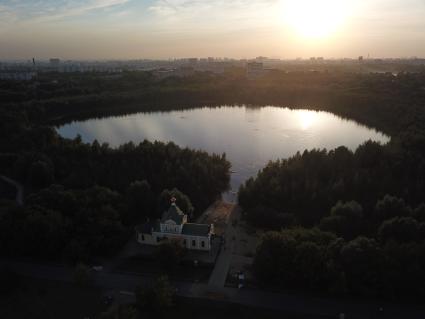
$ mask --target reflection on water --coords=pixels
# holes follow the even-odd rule
[[[224,151],[232,164],[232,178],[231,182],[232,190],[236,191],[241,183],[251,176],[255,175],[268,161],[280,158],[286,158],[306,149],[321,148],[331,149],[344,145],[353,150],[359,145],[369,139],[385,143],[389,141],[388,137],[374,130],[340,118],[330,113],[304,110],[293,110],[276,107],[264,107],[260,108],[244,107],[223,107],[219,108],[202,108],[180,111],[149,113],[142,113],[121,117],[114,117],[77,122],[65,125],[57,129],[62,136],[73,138],[79,133],[84,141],[91,142],[96,139],[100,142],[108,142],[113,147],[129,141],[136,143],[145,140],[173,141],[178,145],[222,154]]]

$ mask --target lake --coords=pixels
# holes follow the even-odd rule
[[[234,201],[235,193],[244,181],[253,176],[271,160],[286,158],[306,149],[321,148],[333,149],[342,145],[354,150],[365,141],[370,140],[387,143],[391,138],[379,132],[350,120],[343,119],[330,113],[305,110],[294,110],[278,107],[236,107],[225,106],[218,108],[201,108],[179,111],[144,113],[139,113],[126,116],[117,116],[101,119],[94,119],[78,122],[73,122],[58,128],[59,135],[73,139],[79,133],[85,142],[91,142],[96,139],[100,142],[107,142],[112,146],[117,146],[129,141],[136,143],[145,140],[172,141],[181,146],[204,150],[211,153],[226,153],[228,159],[232,164],[231,191],[224,196],[227,200]]]

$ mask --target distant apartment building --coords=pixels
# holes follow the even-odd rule
[[[176,76],[175,70],[173,69],[166,69],[160,68],[162,69],[153,70],[152,73],[155,79],[160,80],[173,76]]]
[[[58,58],[51,58],[49,61],[51,67],[56,68],[58,68],[60,64],[61,60]]]
[[[313,63],[324,63],[325,59],[324,57],[310,57],[310,62]]]
[[[209,72],[215,74],[221,74],[225,72],[226,68],[229,68],[230,66],[231,65],[227,62],[207,62],[203,64],[202,64],[197,67],[197,70],[205,72]]]
[[[161,80],[170,77],[186,77],[191,76],[195,74],[195,70],[193,67],[187,66],[182,66],[176,69],[162,69],[164,68],[158,69],[153,71],[153,75],[157,80]]]
[[[188,63],[191,65],[196,65],[198,62],[198,58],[188,58]]]
[[[176,70],[176,75],[180,77],[186,77],[194,75],[195,71],[195,69],[193,67],[189,66],[182,66]]]
[[[260,77],[264,75],[264,70],[263,63],[259,62],[248,62],[246,66],[246,74],[249,79],[254,79]]]
[[[256,62],[258,62],[262,63],[267,61],[268,59],[269,61],[269,58],[264,56],[259,56],[255,58]]]

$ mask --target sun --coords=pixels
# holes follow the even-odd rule
[[[308,38],[323,38],[328,37],[338,31],[338,30],[346,20],[349,10],[348,9],[347,0],[283,0],[283,11],[285,22],[300,36]]]

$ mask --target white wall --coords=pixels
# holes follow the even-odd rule
[[[156,237],[162,238],[166,237],[169,239],[175,239],[182,240],[184,244],[184,239],[186,239],[186,243],[185,245],[183,244],[187,249],[192,250],[198,250],[209,251],[211,247],[210,246],[210,237],[209,237],[187,236],[169,233],[164,234],[162,233],[154,233],[153,235],[158,236]],[[192,240],[195,240],[195,246],[192,246]],[[202,247],[202,241],[204,241],[206,247]]]
[[[172,233],[161,233],[155,232],[151,234],[153,235],[147,234],[137,233],[137,241],[141,244],[154,245],[158,245],[160,242],[157,241],[157,237],[161,239],[165,237],[171,239],[182,240],[183,245],[190,250],[197,250],[208,251],[211,249],[210,236],[206,237],[194,236],[188,236]],[[195,241],[195,245],[193,247],[192,243],[193,239]],[[204,243],[204,247],[202,247],[202,240]],[[187,242],[184,244],[184,240]]]
[[[161,233],[172,233],[181,234],[183,225],[176,225],[176,223],[175,222],[171,220],[167,220],[165,223],[161,223],[160,226]]]
[[[185,247],[188,249],[193,250],[202,250],[206,251],[210,250],[210,237],[187,236],[186,236],[183,238],[186,239],[186,243]],[[192,241],[194,240],[195,242],[195,246],[192,245]],[[202,240],[204,243],[204,247],[202,247]]]

